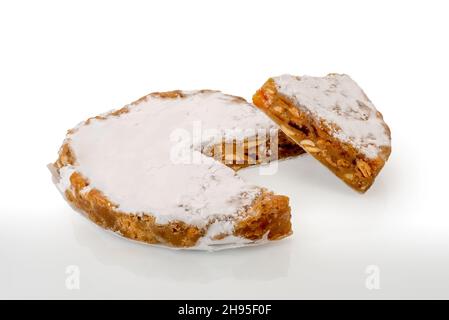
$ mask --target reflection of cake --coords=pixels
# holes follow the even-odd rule
[[[287,197],[274,194],[263,188],[247,184],[232,170],[270,160],[274,151],[279,151],[279,158],[300,154],[303,150],[287,138],[269,118],[241,98],[226,95],[216,91],[204,90],[189,92],[176,91],[150,94],[123,108],[88,120],[69,131],[55,164],[57,185],[67,200],[98,225],[135,240],[174,247],[202,249],[209,250],[253,244],[282,238],[291,234],[290,211]],[[279,150],[268,135],[259,134],[269,131],[279,137]],[[201,126],[201,133],[195,135],[198,122]],[[207,130],[217,135],[204,135]],[[232,135],[238,131],[238,138]]]
[[[253,102],[273,120],[279,124],[284,133],[294,140],[308,152],[350,186],[360,192],[364,192],[369,188],[389,157],[391,150],[391,142],[390,131],[382,116],[358,85],[348,75],[330,74],[323,78],[306,76],[300,77],[286,75],[269,79],[253,97]]]

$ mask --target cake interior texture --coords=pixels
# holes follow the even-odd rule
[[[331,74],[325,77],[298,77],[286,75],[269,79],[256,93],[253,97],[253,103],[257,106],[279,125],[284,133],[351,187],[362,194],[368,190],[383,167],[391,152],[391,137],[390,130],[384,121],[382,116],[358,85],[348,75]]]

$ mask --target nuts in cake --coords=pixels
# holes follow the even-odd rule
[[[348,75],[330,74],[325,77],[298,77],[286,75],[269,79],[253,97],[253,102],[280,126],[282,131],[354,189],[360,192],[364,192],[369,188],[389,157],[391,150],[391,142],[390,131],[382,116],[358,85]]]

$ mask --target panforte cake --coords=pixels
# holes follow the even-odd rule
[[[235,171],[249,165],[268,162],[276,157],[283,158],[303,153],[302,149],[285,135],[274,122],[252,105],[241,98],[224,94],[218,91],[201,90],[192,92],[176,91],[150,94],[120,109],[88,119],[69,131],[59,153],[59,157],[52,167],[57,186],[68,201],[92,221],[102,227],[134,240],[171,247],[212,250],[256,244],[283,238],[291,234],[289,197],[275,194],[265,188],[248,184]]]
[[[391,154],[391,137],[390,130],[380,113],[358,85],[348,75],[340,74],[330,74],[324,77],[298,76],[287,75],[271,78],[261,87],[253,97],[254,104],[262,110],[273,120],[280,125],[283,132],[299,144],[305,150],[329,169],[349,186],[362,193],[367,191]]]

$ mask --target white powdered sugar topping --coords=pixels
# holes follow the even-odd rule
[[[203,149],[217,141],[203,134],[209,129],[214,130],[224,137],[229,129],[277,130],[277,126],[266,116],[252,105],[219,92],[210,91],[185,93],[185,97],[173,98],[161,98],[157,96],[150,96],[128,106],[129,112],[114,116],[108,116],[105,120],[93,119],[87,124],[79,126],[66,138],[76,157],[76,165],[61,171],[64,175],[60,188],[68,187],[66,173],[77,171],[90,180],[90,188],[100,189],[110,201],[118,205],[117,211],[133,214],[141,214],[148,213],[154,215],[157,223],[165,223],[176,220],[201,227],[214,222],[207,236],[213,238],[214,234],[225,233],[232,234],[233,225],[232,221],[262,192],[261,188],[248,184],[231,169],[220,162],[201,153]],[[203,139],[189,138],[195,130],[199,130],[199,122]],[[181,160],[177,159],[176,155],[182,155]]]
[[[376,158],[382,146],[390,146],[390,138],[383,120],[378,116],[376,108],[356,83],[349,76],[340,74],[331,74],[325,77],[317,77],[305,76],[297,77],[290,75],[284,75],[273,78],[279,93],[292,101],[300,110],[311,114],[319,119],[330,129],[330,133],[336,138],[353,146],[368,158]]]

